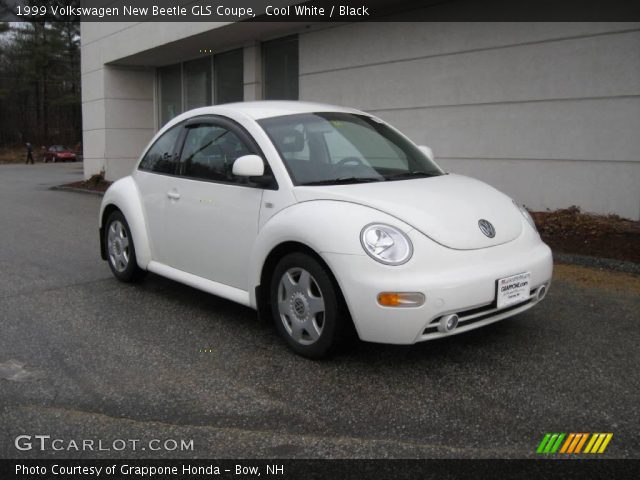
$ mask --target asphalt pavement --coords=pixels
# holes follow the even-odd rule
[[[609,458],[640,457],[640,389],[640,294],[623,286],[638,279],[618,273],[600,273],[596,282],[585,282],[566,274],[556,277],[546,301],[520,316],[465,334],[412,346],[388,346],[358,342],[325,361],[309,361],[289,352],[270,325],[257,321],[254,311],[154,275],[138,285],[117,283],[100,257],[97,224],[100,196],[51,190],[50,187],[82,178],[82,164],[0,165],[0,458],[71,457],[104,458],[226,457],[239,458],[324,458],[535,457],[538,444],[546,432],[612,432],[614,436],[605,454]]]

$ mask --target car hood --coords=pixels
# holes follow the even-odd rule
[[[294,192],[298,201],[328,200],[345,201],[371,207],[389,214],[405,222],[440,244],[453,249],[467,250],[485,248],[505,243],[513,240],[521,234],[523,226],[522,215],[509,197],[483,182],[460,175],[449,174],[429,178],[331,186],[303,186],[295,187]],[[491,238],[485,235],[478,226],[481,219],[487,220],[494,226],[495,236]]]

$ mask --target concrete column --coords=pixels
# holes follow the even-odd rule
[[[105,113],[106,141],[105,156],[106,166],[105,170],[107,180],[114,180],[130,173],[135,163],[155,132],[154,107],[155,69],[114,67],[105,65]]]
[[[104,68],[98,68],[88,71],[83,71],[81,76],[82,88],[83,141],[84,171],[84,177],[88,178],[105,170],[105,149],[106,141],[105,118],[104,79]],[[83,51],[83,68],[86,63],[84,59],[84,48]]]
[[[262,100],[262,69],[261,46],[259,42],[255,42],[244,47],[244,101]]]
[[[92,74],[92,80],[87,74],[86,83],[96,80],[98,75],[102,88],[94,99],[83,102],[83,144],[85,152],[85,179],[104,170],[106,180],[115,180],[129,174],[142,151],[154,134],[154,91],[155,73],[154,69],[140,69],[117,67],[106,65]]]

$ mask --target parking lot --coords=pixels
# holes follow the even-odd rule
[[[640,278],[618,273],[592,272],[576,267],[559,267],[547,300],[533,310],[474,332],[412,346],[389,346],[358,342],[326,361],[308,361],[289,352],[270,325],[257,321],[254,311],[151,274],[139,285],[118,284],[100,257],[97,229],[100,196],[49,190],[53,186],[81,179],[82,164],[0,165],[0,458],[49,457],[236,457],[377,457],[531,457],[545,432],[613,432],[606,457],[639,457],[640,391]],[[103,440],[103,447],[112,447],[115,439],[140,439],[137,448],[84,451],[71,448],[17,451],[13,441],[17,435],[49,435],[65,448],[70,440]],[[149,449],[150,441],[193,440],[193,449]]]

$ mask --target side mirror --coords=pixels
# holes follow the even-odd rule
[[[426,155],[429,160],[434,161],[434,155],[433,151],[430,147],[422,145],[417,147],[419,148],[419,150]]]
[[[252,155],[245,155],[237,158],[233,164],[232,171],[233,175],[247,177],[258,177],[264,175],[264,164],[263,160],[260,156],[251,154]]]

